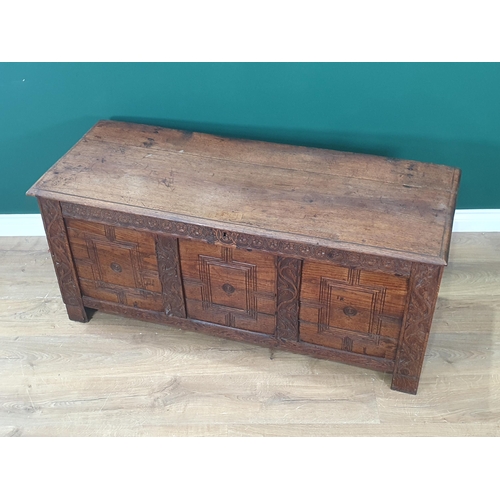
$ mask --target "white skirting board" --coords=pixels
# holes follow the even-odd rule
[[[500,232],[500,209],[470,209],[468,210],[456,210],[453,227],[453,232]],[[41,236],[45,235],[43,226],[40,214],[0,214],[0,237],[9,236]]]

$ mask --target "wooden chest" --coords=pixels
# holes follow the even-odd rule
[[[70,320],[87,321],[89,308],[301,353],[392,373],[392,389],[416,393],[442,273],[447,260],[460,171],[450,167],[334,151],[241,140],[121,122],[100,121],[27,192],[38,199],[62,295]]]

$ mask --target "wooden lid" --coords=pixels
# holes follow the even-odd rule
[[[460,170],[446,166],[327,150],[228,138],[150,126],[110,121],[100,121],[30,189],[27,194],[85,205],[197,224],[280,239],[291,239],[309,244],[442,265],[447,262]]]

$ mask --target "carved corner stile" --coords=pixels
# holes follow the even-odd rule
[[[396,356],[391,388],[400,391],[416,395],[430,330],[442,275],[444,267],[419,263],[413,263],[410,281],[410,294],[402,331]]]
[[[74,321],[84,322],[88,322],[88,316],[83,303],[77,275],[72,256],[65,225],[60,204],[58,201],[42,198],[38,198],[39,205],[50,251],[58,280],[62,298],[66,306],[69,318]]]

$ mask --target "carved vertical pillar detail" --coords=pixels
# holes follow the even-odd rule
[[[410,281],[410,295],[406,313],[396,356],[392,382],[392,389],[412,394],[416,394],[435,307],[442,275],[443,267],[427,264],[413,263]]]
[[[156,248],[159,274],[162,285],[164,301],[164,310],[167,316],[174,316],[182,318],[186,318],[186,313],[184,295],[181,276],[180,263],[178,245],[178,241],[177,237],[158,235],[156,241]]]
[[[88,318],[83,304],[77,274],[75,269],[67,236],[66,229],[59,201],[40,198],[38,200],[47,238],[55,269],[63,301],[66,305],[69,316],[71,320],[83,322],[87,322]]]
[[[302,265],[302,261],[297,259],[286,257],[277,257],[277,323],[276,332],[278,338],[299,341],[299,295]]]

